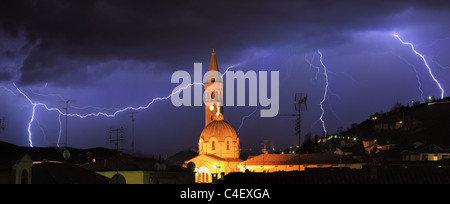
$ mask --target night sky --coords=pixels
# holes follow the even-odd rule
[[[2,0],[0,4],[0,118],[5,117],[5,129],[0,131],[0,140],[23,146],[29,146],[28,124],[32,116],[33,105],[15,88],[14,84],[33,100],[64,111],[64,100],[71,100],[69,113],[113,112],[128,106],[146,106],[154,97],[167,97],[178,84],[171,83],[171,75],[179,69],[193,73],[195,62],[202,62],[204,73],[208,68],[213,45],[216,52],[220,71],[237,64],[229,70],[280,71],[280,114],[294,113],[294,93],[299,92],[308,93],[308,110],[302,114],[302,133],[322,134],[322,124],[318,119],[321,114],[320,103],[324,97],[325,77],[319,60],[318,49],[323,53],[323,63],[327,66],[329,84],[327,97],[323,104],[325,125],[329,133],[336,132],[340,125],[345,130],[353,123],[360,123],[376,112],[389,111],[396,103],[407,104],[432,96],[440,98],[441,91],[429,74],[422,60],[408,47],[392,35],[397,33],[404,41],[413,43],[416,50],[425,56],[434,75],[446,91],[444,97],[450,96],[450,1],[444,1],[201,1],[120,1]],[[204,125],[204,107],[176,107],[168,100],[154,102],[148,109],[135,113],[135,150],[142,155],[158,155],[169,156],[181,150],[195,148]],[[109,142],[109,128],[125,127],[125,140],[120,148],[127,153],[131,150],[131,122],[129,110],[113,118],[100,116],[84,118],[69,117],[68,146],[79,148],[114,147]],[[258,112],[246,118],[239,132],[241,149],[259,149],[263,140],[268,140],[269,147],[284,148],[297,143],[294,128],[294,117],[261,118]],[[47,111],[43,106],[37,106],[31,129],[33,146],[57,146],[60,128],[57,111]],[[256,110],[248,104],[244,107],[224,107],[224,118],[238,131],[243,117]],[[62,115],[62,142],[64,139],[65,119]]]

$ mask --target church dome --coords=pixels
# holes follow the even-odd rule
[[[211,122],[203,129],[203,130],[200,137],[204,141],[208,141],[213,137],[219,141],[222,142],[228,137],[233,141],[237,139],[237,135],[235,130],[234,129],[230,124],[223,120],[215,120]]]

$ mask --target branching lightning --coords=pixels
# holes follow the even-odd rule
[[[0,88],[4,89],[4,90],[9,92],[13,95],[16,96],[16,93],[15,93],[10,89],[4,86],[0,86]]]
[[[57,143],[57,147],[60,147],[60,141],[62,133],[62,128],[61,115],[63,114],[59,114],[58,116],[59,126],[59,133]]]
[[[393,53],[395,55],[399,58],[403,60],[404,62],[412,67],[415,73],[416,78],[418,83],[418,88],[421,94],[421,97],[422,101],[425,101],[423,89],[422,91],[422,84],[420,80],[419,73],[417,70],[417,68],[415,64],[413,64],[409,63],[406,59],[400,56]],[[417,65],[417,60],[416,63]]]
[[[91,113],[83,115],[75,113],[69,114],[65,114],[64,112],[57,108],[49,108],[46,104],[38,102],[34,102],[21,90],[14,84],[14,85],[19,93],[25,97],[33,106],[32,116],[28,124],[28,134],[29,134],[28,138],[30,147],[33,147],[31,127],[33,122],[35,118],[36,106],[40,106],[44,107],[47,111],[57,111],[59,114],[59,120],[61,125],[60,116],[62,115],[72,117],[85,118],[94,116],[95,117],[101,116],[110,117],[114,117],[118,114],[125,111],[129,110],[133,110],[135,111],[147,109],[152,105],[155,101],[166,100],[173,96],[174,95],[179,93],[183,90],[193,85],[203,85],[203,83],[196,83],[194,82],[173,92],[169,95],[165,97],[157,97],[150,101],[146,106],[132,107],[128,107],[118,110],[111,114],[105,113],[103,112]],[[59,143],[59,138],[58,140],[58,145]]]
[[[248,115],[244,116],[241,120],[241,123],[237,131],[237,135],[239,136],[240,129],[241,129],[244,123],[244,120],[250,117],[255,113],[256,113],[258,106],[255,106],[255,108],[253,112]]]
[[[319,119],[322,123],[323,131],[324,129],[325,136],[327,135],[327,131],[325,125],[325,121],[323,120],[324,112],[323,104],[326,99],[327,95],[328,87],[329,83],[328,79],[327,68],[324,64],[323,61],[323,56],[321,52],[319,51],[317,51],[320,56],[320,62],[324,69],[324,73],[326,82],[326,85],[324,89],[324,93],[322,101],[321,100],[320,105],[322,112]]]
[[[433,74],[431,69],[427,62],[425,57],[420,53],[416,51],[413,44],[409,42],[404,42],[397,34],[393,34],[401,43],[405,45],[409,45],[414,53],[420,57],[423,61],[428,70],[429,73],[432,78],[438,86],[441,91],[441,99],[445,98],[444,97],[444,90],[441,85],[438,81]]]
[[[32,137],[32,133],[31,128],[34,120],[35,120],[36,109],[39,105],[43,107],[48,111],[54,111],[59,112],[58,119],[60,126],[58,141],[57,146],[59,146],[60,139],[62,130],[61,116],[77,117],[83,119],[89,117],[96,117],[100,116],[109,117],[114,117],[118,114],[126,111],[131,110],[135,111],[148,109],[154,102],[159,101],[165,100],[169,99],[176,94],[178,94],[182,91],[194,85],[203,85],[203,83],[197,82],[192,83],[178,89],[167,96],[163,97],[157,97],[151,100],[148,104],[144,106],[134,107],[129,106],[122,109],[117,110],[111,114],[103,112],[97,112],[85,114],[79,114],[75,113],[67,114],[57,108],[50,108],[44,103],[39,102],[35,102],[18,87],[14,84],[13,84],[17,91],[29,101],[33,107],[32,110],[32,115],[28,124],[28,128],[27,129],[28,133],[29,147],[33,147]],[[223,77],[227,71],[238,65],[233,65],[229,67],[225,71],[221,76]],[[10,92],[15,95],[11,90]],[[55,95],[61,98],[61,96]],[[87,107],[92,107],[91,105]],[[79,108],[82,109],[84,108]]]
[[[28,124],[28,131],[29,135],[28,140],[29,138],[29,143],[30,147],[34,147],[33,146],[31,135],[32,136],[31,130],[31,126],[35,117],[36,108],[37,104],[33,104],[33,107],[32,116]]]
[[[342,100],[339,95],[335,94],[332,93],[329,87],[328,74],[327,67],[324,65],[323,60],[323,56],[321,52],[317,51],[319,55],[319,60],[321,64],[321,67],[317,66],[313,65],[312,61],[314,60],[315,54],[313,56],[310,61],[308,60],[305,55],[305,61],[310,65],[309,70],[311,70],[311,68],[315,68],[317,71],[315,75],[315,80],[318,80],[318,75],[320,72],[322,66],[323,68],[323,73],[325,77],[325,80],[326,84],[324,88],[324,92],[323,97],[319,104],[319,105],[321,109],[321,114],[319,118],[319,119],[314,122],[313,126],[320,120],[322,124],[323,131],[325,135],[327,134],[327,130],[326,128],[324,119],[323,119],[325,112],[323,105],[327,97],[328,93],[329,92],[337,97],[341,100]],[[337,116],[334,111],[331,107],[331,105],[330,104],[330,108],[332,112],[341,123],[342,120],[338,117]],[[354,80],[351,76],[350,78]]]

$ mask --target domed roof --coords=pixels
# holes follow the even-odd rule
[[[234,129],[230,124],[223,120],[215,120],[211,122],[203,129],[203,130],[200,137],[201,138],[205,141],[209,141],[211,137],[216,137],[218,141],[224,141],[227,137],[231,137],[232,140],[235,140],[237,137],[236,131]]]

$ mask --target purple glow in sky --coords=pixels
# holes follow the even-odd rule
[[[103,112],[116,117],[69,117],[68,146],[83,148],[102,146],[110,147],[108,142],[109,128],[125,127],[124,152],[131,150],[131,109],[120,111],[127,107],[144,107],[135,116],[135,147],[137,154],[170,156],[180,150],[195,148],[204,125],[204,107],[174,107],[169,100],[153,100],[158,97],[167,97],[177,85],[170,83],[172,73],[181,69],[193,74],[194,62],[203,62],[204,71],[209,64],[212,44],[214,44],[220,72],[235,64],[232,70],[280,71],[280,113],[292,113],[294,109],[292,99],[296,92],[308,93],[308,111],[302,113],[302,133],[322,134],[323,128],[317,121],[323,110],[328,134],[336,131],[340,125],[345,129],[368,118],[374,112],[389,111],[396,102],[404,104],[422,100],[421,93],[416,87],[419,79],[424,96],[449,97],[444,90],[450,88],[450,28],[447,21],[450,17],[450,3],[446,1],[282,1],[229,1],[221,2],[199,1],[101,1],[75,0],[57,1],[27,0],[23,1],[5,0],[0,3],[0,118],[6,117],[6,128],[0,131],[0,140],[28,147],[31,132],[33,146],[56,146],[60,135],[60,122],[66,118],[57,110],[63,111],[64,101],[70,99],[69,116]],[[282,148],[298,143],[293,127],[294,119],[287,117],[261,118],[257,113],[247,117],[256,107],[240,107],[224,107],[224,117],[239,133],[242,148],[259,149],[262,140],[268,140],[268,147]],[[318,74],[305,60],[305,56],[313,56],[320,48],[329,69],[328,81],[332,86],[324,101],[325,76]],[[14,83],[27,96],[29,100],[15,88]],[[316,58],[312,65],[321,67]],[[406,41],[413,43],[414,47],[405,45]],[[415,65],[417,73],[410,66]],[[391,34],[396,33],[401,39]]]
[[[442,99],[444,98],[444,94],[445,92],[441,85],[435,77],[432,72],[431,69],[428,64],[424,56],[418,52],[414,49],[414,45],[413,44],[408,42],[405,42],[396,34],[393,35],[400,40],[400,42],[406,45],[409,45],[414,53],[419,56],[423,60],[424,64],[426,67],[429,73],[432,78],[436,83],[441,91],[440,99]]]

